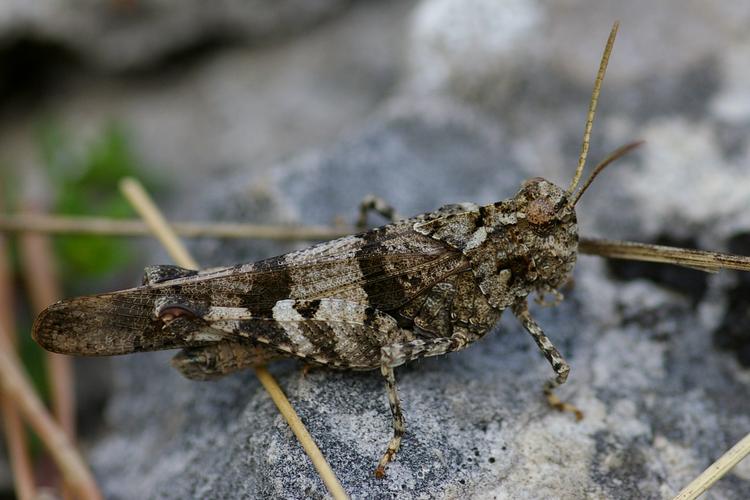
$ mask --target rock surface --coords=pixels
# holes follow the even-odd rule
[[[575,2],[424,0],[407,23],[407,73],[390,100],[332,145],[326,144],[267,169],[215,182],[200,199],[189,199],[180,210],[207,219],[329,224],[337,217],[353,220],[358,201],[369,192],[385,197],[406,216],[456,201],[488,202],[512,196],[521,180],[538,174],[564,186],[573,174],[590,89],[610,22],[618,17],[623,23],[600,104],[590,156],[594,162],[622,143],[641,137],[649,143],[602,175],[582,199],[578,212],[583,234],[644,240],[689,241],[704,248],[719,249],[742,241],[750,225],[749,76],[745,63],[750,37],[744,29],[749,13],[744,3],[665,2],[658,5]],[[747,287],[733,272],[681,281],[680,275],[636,265],[628,270],[596,258],[581,256],[573,288],[559,307],[531,311],[569,361],[573,372],[560,394],[586,412],[582,422],[548,410],[539,392],[551,370],[528,337],[508,314],[480,343],[446,357],[422,360],[396,370],[409,433],[385,480],[376,480],[371,473],[390,435],[390,418],[381,377],[376,373],[358,374],[314,371],[303,378],[296,363],[286,362],[270,367],[347,490],[357,498],[669,498],[750,430],[750,374],[732,350],[719,349],[726,319],[732,317],[735,335],[748,320],[732,303]],[[237,374],[212,384],[185,381],[169,368],[166,353],[126,357],[117,363],[117,391],[106,412],[110,431],[93,448],[89,457],[108,498],[323,498],[327,491],[275,408],[251,373]],[[260,258],[296,248],[262,242],[202,242],[193,246],[198,258],[206,266]],[[742,463],[711,490],[712,499],[743,499],[750,487],[750,464]]]

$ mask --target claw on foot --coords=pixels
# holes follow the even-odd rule
[[[388,449],[383,456],[375,470],[375,477],[382,480],[385,476],[385,469],[388,464],[392,461],[398,449],[398,443],[394,446],[391,442]]]
[[[561,401],[555,394],[550,392],[545,395],[550,406],[561,412],[569,412],[574,414],[576,421],[581,421],[584,417],[583,412],[575,406],[571,404]]]
[[[564,295],[556,289],[550,289],[538,292],[535,297],[535,302],[543,307],[554,307],[560,304],[564,299]],[[546,295],[548,293],[554,298],[550,301],[547,300]]]
[[[385,476],[385,467],[380,465],[378,465],[375,470],[374,474],[377,479],[383,479]]]

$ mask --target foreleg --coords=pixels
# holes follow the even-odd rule
[[[547,400],[552,407],[560,411],[568,411],[573,413],[578,421],[583,418],[583,414],[579,409],[572,405],[561,401],[553,391],[568,379],[570,368],[568,364],[540,327],[530,315],[526,301],[516,304],[513,308],[513,312],[526,330],[530,333],[537,345],[549,362],[556,374],[556,377],[548,381],[544,387],[544,393]]]

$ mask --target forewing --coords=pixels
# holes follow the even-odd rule
[[[157,286],[182,286],[185,293],[196,293],[200,290],[209,294],[214,304],[247,308],[256,312],[269,312],[279,300],[292,299],[306,300],[312,299],[335,298],[368,305],[383,311],[395,310],[446,277],[466,269],[469,262],[461,253],[441,242],[413,231],[409,220],[365,233],[344,238],[255,263],[199,273],[191,278],[171,280]]]
[[[84,355],[107,355],[199,345],[222,340],[201,316],[213,306],[243,308],[258,314],[270,314],[279,301],[335,298],[385,311],[394,310],[443,279],[466,268],[467,262],[463,256],[443,243],[414,232],[408,220],[359,235],[351,236],[252,264],[196,272],[157,266],[147,270],[144,286],[128,290],[67,300],[54,304],[40,314],[34,326],[33,337],[46,349],[56,352]],[[181,318],[166,325],[159,317],[158,308],[171,303],[195,312],[192,318]]]

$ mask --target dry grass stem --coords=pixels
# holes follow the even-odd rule
[[[3,426],[14,483],[15,493],[19,500],[33,500],[36,496],[36,488],[34,482],[33,469],[25,436],[25,429],[13,400],[4,394],[0,398],[0,416],[3,422]]]
[[[0,234],[0,327],[8,336],[8,340],[13,347],[16,347],[17,340],[15,336],[16,329],[15,312],[15,299],[13,289],[13,282],[9,250],[6,240],[2,234]]]
[[[578,252],[604,257],[669,263],[709,270],[725,269],[750,270],[750,257],[640,243],[606,240],[581,237]],[[0,231],[13,232],[35,232],[49,234],[86,234],[108,236],[147,236],[152,232],[144,221],[106,218],[34,214],[0,215]],[[211,222],[210,223],[185,222],[170,224],[177,236],[250,239],[265,239],[283,241],[308,241],[329,240],[352,234],[356,230],[352,227],[295,226]]]
[[[54,234],[88,234],[108,236],[147,236],[151,234],[149,228],[143,221],[94,217],[33,214],[18,214],[14,215],[0,214],[0,231],[13,232],[34,232]],[[265,239],[284,241],[313,240],[328,240],[351,234],[352,228],[336,228],[316,226],[294,226],[212,222],[208,223],[186,222],[175,222],[170,225],[178,235],[184,237],[199,237]]]
[[[169,226],[165,218],[140,183],[134,179],[126,178],[120,182],[120,190],[125,197],[142,218],[151,232],[163,246],[177,265],[191,269],[199,269],[199,265]]]
[[[291,405],[278,384],[268,371],[263,367],[256,367],[255,373],[285,419],[309,457],[332,496],[336,499],[344,499],[348,496],[318,447]],[[160,241],[175,262],[180,266],[193,269],[200,268],[197,263],[171,229],[163,216],[140,183],[134,179],[127,178],[121,181],[120,188],[124,195],[153,232],[155,237]]]
[[[734,446],[718,459],[679,493],[673,500],[692,500],[697,498],[706,491],[717,481],[725,475],[744,458],[750,453],[750,434],[748,434]]]
[[[743,271],[750,271],[750,257],[723,253],[633,242],[585,238],[581,238],[579,244],[579,252],[609,258],[653,262],[677,265],[709,272],[716,272],[723,269],[729,269]]]
[[[64,480],[74,494],[80,498],[93,500],[102,498],[91,473],[71,441],[63,430],[53,419],[47,411],[21,367],[20,363],[8,342],[6,333],[0,332],[0,388],[6,396],[13,400],[30,426],[37,434],[50,453],[61,472]]]
[[[348,495],[326,461],[321,451],[298,416],[278,384],[265,367],[257,367],[254,372],[272,399],[305,450],[326,486],[334,499],[347,499]]]
[[[36,490],[34,482],[33,470],[26,437],[26,432],[19,414],[13,400],[5,394],[0,394],[0,415],[3,421],[3,428],[8,451],[8,455],[13,475],[16,496],[21,500],[30,500],[36,497]],[[9,254],[4,236],[0,235],[0,335],[7,335],[5,342],[9,349],[15,350],[16,342],[15,334],[16,330],[13,290]]]
[[[22,234],[19,239],[19,246],[23,271],[33,310],[35,314],[41,312],[44,308],[61,299],[62,295],[55,265],[51,242],[47,236],[35,234]],[[71,357],[47,352],[48,378],[52,392],[52,402],[54,415],[71,440],[75,440],[75,394],[72,361]]]
[[[62,298],[52,245],[48,235],[23,232],[18,239],[22,267],[33,311],[36,315],[46,307]],[[74,443],[76,438],[75,419],[75,386],[72,359],[68,356],[47,352],[46,357],[47,378],[51,391],[51,402],[54,416],[70,440]],[[62,493],[65,500],[71,497],[68,485],[64,484]],[[28,203],[26,208],[31,212],[38,210],[33,203]]]

